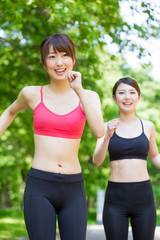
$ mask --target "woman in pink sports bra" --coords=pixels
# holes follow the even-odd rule
[[[3,113],[0,118],[0,136],[4,132],[14,119],[18,112],[28,109],[32,109],[34,121],[33,125],[34,131],[35,151],[31,168],[27,176],[26,185],[24,196],[24,216],[27,229],[30,240],[52,240],[56,239],[56,214],[58,217],[58,223],[61,240],[85,240],[86,236],[87,214],[87,207],[82,174],[78,156],[78,152],[81,138],[86,120],[87,120],[91,130],[96,137],[103,137],[105,130],[101,109],[101,104],[98,94],[92,91],[83,89],[81,81],[81,73],[72,70],[76,60],[75,49],[73,42],[67,35],[58,33],[44,39],[41,44],[41,58],[43,66],[50,78],[50,82],[44,86],[32,86],[24,87],[14,102]]]

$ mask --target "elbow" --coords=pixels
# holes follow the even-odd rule
[[[101,127],[101,125],[97,126],[94,132],[93,133],[96,138],[100,138],[104,136],[105,134],[105,126],[104,123]]]
[[[93,164],[97,167],[99,167],[101,164],[95,161],[93,157],[92,163],[93,161]]]
[[[97,168],[102,164],[95,163],[94,164]]]
[[[99,130],[95,132],[94,135],[96,138],[100,138],[104,136],[105,132],[105,128],[101,129],[97,129]]]

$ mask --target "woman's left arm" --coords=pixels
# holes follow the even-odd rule
[[[73,89],[80,99],[84,113],[85,113],[88,124],[95,137],[99,138],[103,136],[105,133],[105,127],[101,109],[101,104],[99,96],[96,92],[84,89],[82,86],[81,79],[81,73],[79,72],[72,71],[68,71],[66,77],[68,78],[70,86]]]
[[[160,156],[157,145],[156,140],[156,132],[155,127],[153,123],[151,123],[150,132],[150,137],[149,146],[150,144],[149,151],[149,158],[154,165],[158,168],[160,168]]]
[[[97,93],[89,90],[86,90],[82,88],[77,93],[78,97],[79,96],[82,106],[83,110],[85,113],[88,124],[95,137],[99,138],[103,136],[105,133],[105,127],[101,109],[101,104],[99,96]]]

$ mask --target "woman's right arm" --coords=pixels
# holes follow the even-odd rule
[[[11,124],[18,112],[22,111],[29,108],[28,102],[28,98],[26,97],[29,90],[29,87],[24,87],[20,93],[19,94],[16,100],[4,111],[0,117],[0,137],[3,133],[8,127]]]
[[[92,160],[95,166],[96,164],[97,168],[99,166],[102,164],[106,156],[106,152],[107,152],[109,141],[113,134],[119,123],[119,119],[114,119],[110,121],[105,123],[105,127],[106,131],[105,135],[101,138],[99,138],[98,137],[97,142],[93,156],[93,160]]]
[[[150,136],[149,145],[150,145],[149,149],[149,153],[148,153],[150,161],[158,168],[160,168],[160,156],[158,148],[156,141],[156,130],[154,124],[152,122],[148,121],[148,125],[150,129]]]

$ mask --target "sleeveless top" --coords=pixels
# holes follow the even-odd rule
[[[109,152],[110,161],[125,159],[140,159],[147,160],[147,157],[149,149],[149,141],[144,132],[144,129],[142,121],[140,120],[142,127],[142,131],[141,135],[138,136],[133,138],[124,138],[117,135],[115,131],[109,142],[108,148]]]
[[[80,102],[79,103],[79,104],[75,109],[68,113],[63,115],[60,115],[56,114],[50,110],[44,105],[43,100],[43,86],[42,86],[40,91],[41,95],[41,101],[34,110],[33,113],[33,123],[34,133],[40,135],[55,137],[73,139],[80,139],[82,135],[84,128],[86,120],[86,117],[81,107]]]

